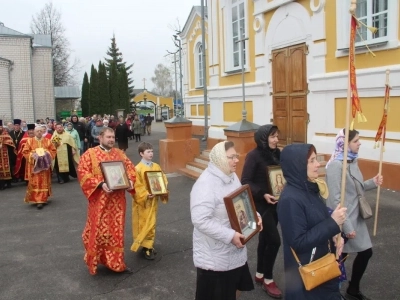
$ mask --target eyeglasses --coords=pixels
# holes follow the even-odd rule
[[[233,159],[231,160],[236,159],[238,160],[239,159],[239,155],[238,154],[234,154],[230,156],[227,156],[228,159]]]

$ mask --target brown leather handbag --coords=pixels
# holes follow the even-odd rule
[[[297,256],[294,250],[291,247],[291,250],[299,267],[299,271],[306,290],[309,291],[322,284],[332,279],[337,278],[341,275],[339,264],[336,260],[335,254],[331,253],[329,241],[328,240],[329,253],[322,257],[317,260],[312,261],[313,254],[309,264],[305,265],[302,265]]]

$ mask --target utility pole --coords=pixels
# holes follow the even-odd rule
[[[177,60],[176,55],[178,51],[173,52],[169,52],[167,49],[168,54],[172,54],[174,55],[174,59],[173,64],[174,62],[175,76],[175,83],[174,100],[174,105],[177,101],[177,65],[176,67]],[[174,107],[174,114],[176,117],[176,111]]]
[[[249,39],[248,38],[244,38],[244,34],[242,34],[243,38],[239,40],[236,41],[236,43],[240,43],[240,51],[242,55],[241,65],[242,69],[242,94],[243,100],[242,98],[243,103],[242,110],[242,116],[243,120],[246,120],[247,116],[247,113],[245,103],[245,81],[244,68],[245,54],[244,50],[245,46],[245,41]],[[240,28],[240,32],[242,33],[243,32],[243,28]]]
[[[205,34],[206,36],[205,27],[205,13],[204,0],[201,0],[201,8],[202,30],[202,57],[203,79],[203,85],[204,107],[204,136],[201,141],[206,141],[208,137],[208,104],[207,97],[208,99],[207,90],[207,76],[206,72],[207,68],[206,63],[206,51]]]
[[[183,92],[182,81],[183,77],[182,70],[182,51],[181,42],[182,42],[178,34],[181,34],[178,31],[176,35],[174,35],[175,40],[178,41],[178,46],[179,56],[179,60],[180,78],[180,94],[182,102],[182,106],[183,104]]]

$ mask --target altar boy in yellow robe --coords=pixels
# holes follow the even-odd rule
[[[132,214],[133,243],[130,249],[135,252],[141,247],[145,258],[150,260],[154,260],[157,253],[154,249],[155,234],[156,226],[156,221],[158,206],[158,199],[165,203],[168,201],[168,195],[157,196],[150,193],[147,186],[145,176],[145,171],[161,171],[165,184],[165,192],[168,184],[167,178],[157,163],[152,162],[153,156],[153,147],[150,143],[142,142],[138,147],[138,152],[142,159],[135,167],[136,171],[135,193],[133,197]]]

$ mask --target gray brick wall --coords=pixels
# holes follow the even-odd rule
[[[11,112],[10,92],[9,69],[9,62],[1,60],[0,61],[0,119],[4,121],[4,123],[12,119]]]
[[[14,62],[13,68],[11,74],[13,101],[13,108],[14,118],[20,118],[25,120],[28,122],[34,122],[33,94],[31,64],[31,42],[30,38],[0,37],[0,52],[2,57]]]
[[[32,55],[33,77],[33,86],[35,114],[36,119],[47,118],[45,117],[54,118],[55,116],[55,103],[53,83],[53,72],[52,65],[51,48],[34,48]]]

